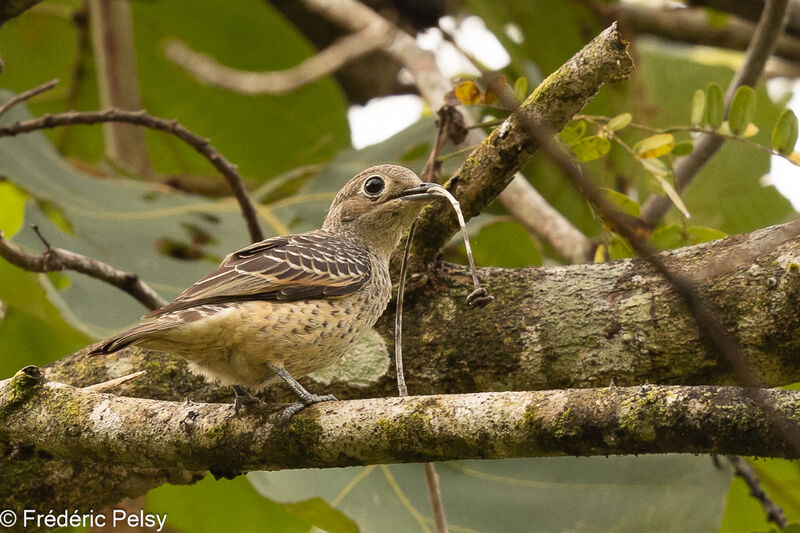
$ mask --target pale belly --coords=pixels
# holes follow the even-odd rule
[[[388,289],[370,298],[363,291],[337,299],[284,302],[257,301],[237,303],[190,323],[154,334],[136,343],[142,347],[179,354],[191,362],[190,369],[213,381],[223,384],[237,384],[255,390],[262,388],[276,376],[267,365],[282,366],[297,378],[327,366],[339,359],[372,327],[384,310],[389,298]]]

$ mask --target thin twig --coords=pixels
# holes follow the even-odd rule
[[[101,392],[113,387],[139,378],[148,372],[145,370],[141,370],[130,374],[81,388],[82,391],[91,392]]]
[[[737,72],[727,90],[725,101],[726,114],[737,88],[743,85],[754,86],[763,72],[767,60],[773,51],[786,23],[786,16],[789,0],[767,0],[759,22],[747,52],[744,64]],[[676,188],[679,192],[687,186],[723,144],[724,138],[715,135],[703,134],[695,140],[693,152],[677,161],[674,167],[674,176]],[[672,204],[668,198],[653,195],[645,202],[641,211],[641,219],[651,227],[655,227],[667,212]]]
[[[373,27],[367,27],[359,32],[346,36],[294,67],[285,70],[257,72],[240,70],[223,65],[210,56],[193,50],[183,42],[176,40],[170,40],[165,43],[164,48],[167,58],[185,69],[201,82],[206,84],[220,87],[238,93],[251,95],[270,94],[282,94],[307,85],[338,70],[344,66],[385,45],[392,35]]]
[[[429,497],[434,518],[434,522],[437,533],[448,533],[448,527],[444,510],[439,481],[439,477],[436,471],[434,463],[429,462],[424,464],[425,473]]]
[[[147,114],[145,111],[127,111],[111,108],[106,110],[83,112],[72,111],[53,115],[48,114],[34,119],[16,122],[10,125],[0,126],[0,137],[11,136],[43,129],[76,124],[93,124],[111,122],[125,122],[169,133],[184,141],[207,159],[226,179],[231,187],[238,202],[252,241],[257,242],[263,240],[264,236],[259,224],[255,207],[251,200],[235,165],[231,163],[217,150],[212,146],[209,140],[190,131],[175,120],[169,120]]]
[[[58,84],[59,80],[56,78],[38,86],[18,94],[9,99],[0,106],[0,117],[16,105],[33,97],[53,88]]]
[[[736,475],[742,478],[749,488],[752,496],[759,501],[764,510],[768,521],[774,522],[780,529],[784,529],[788,524],[783,509],[772,500],[763,489],[757,474],[750,464],[742,457],[734,455],[726,455],[726,458],[734,468]]]
[[[119,288],[128,293],[150,310],[158,308],[164,305],[168,302],[151,288],[134,273],[124,272],[98,260],[67,250],[50,247],[46,240],[40,235],[47,248],[41,255],[33,255],[26,252],[20,247],[4,238],[3,230],[0,230],[0,256],[10,263],[24,270],[43,273],[52,271],[73,270],[106,282]]]

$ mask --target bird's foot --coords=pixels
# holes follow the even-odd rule
[[[322,395],[310,394],[298,400],[285,409],[281,415],[280,420],[280,426],[287,427],[292,417],[306,407],[316,403],[331,401],[337,401],[337,398],[332,394]]]
[[[232,386],[235,394],[234,407],[234,413],[236,418],[240,418],[241,410],[255,404],[262,403],[261,400],[255,397],[239,386]]]

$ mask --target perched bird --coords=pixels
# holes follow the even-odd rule
[[[141,324],[117,334],[95,347],[92,353],[110,353],[129,345],[177,354],[190,361],[190,369],[212,381],[234,386],[236,413],[243,404],[257,401],[247,392],[261,389],[277,376],[283,379],[299,398],[281,414],[284,422],[304,407],[317,402],[335,400],[335,396],[311,394],[295,379],[331,364],[344,355],[381,316],[390,298],[389,258],[404,232],[408,229],[427,200],[436,198],[440,185],[422,182],[413,171],[393,164],[368,168],[348,181],[334,199],[321,229],[299,234],[269,238],[228,255],[218,269],[182,292],[174,301],[144,316]]]

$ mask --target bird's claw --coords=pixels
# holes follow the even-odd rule
[[[479,287],[472,292],[467,296],[466,301],[468,308],[473,309],[486,306],[494,300],[493,296],[488,294],[487,290],[483,287]]]
[[[306,407],[318,403],[329,401],[338,401],[336,397],[332,394],[321,395],[311,394],[309,396],[299,399],[284,410],[280,418],[280,426],[287,427],[292,417]]]

